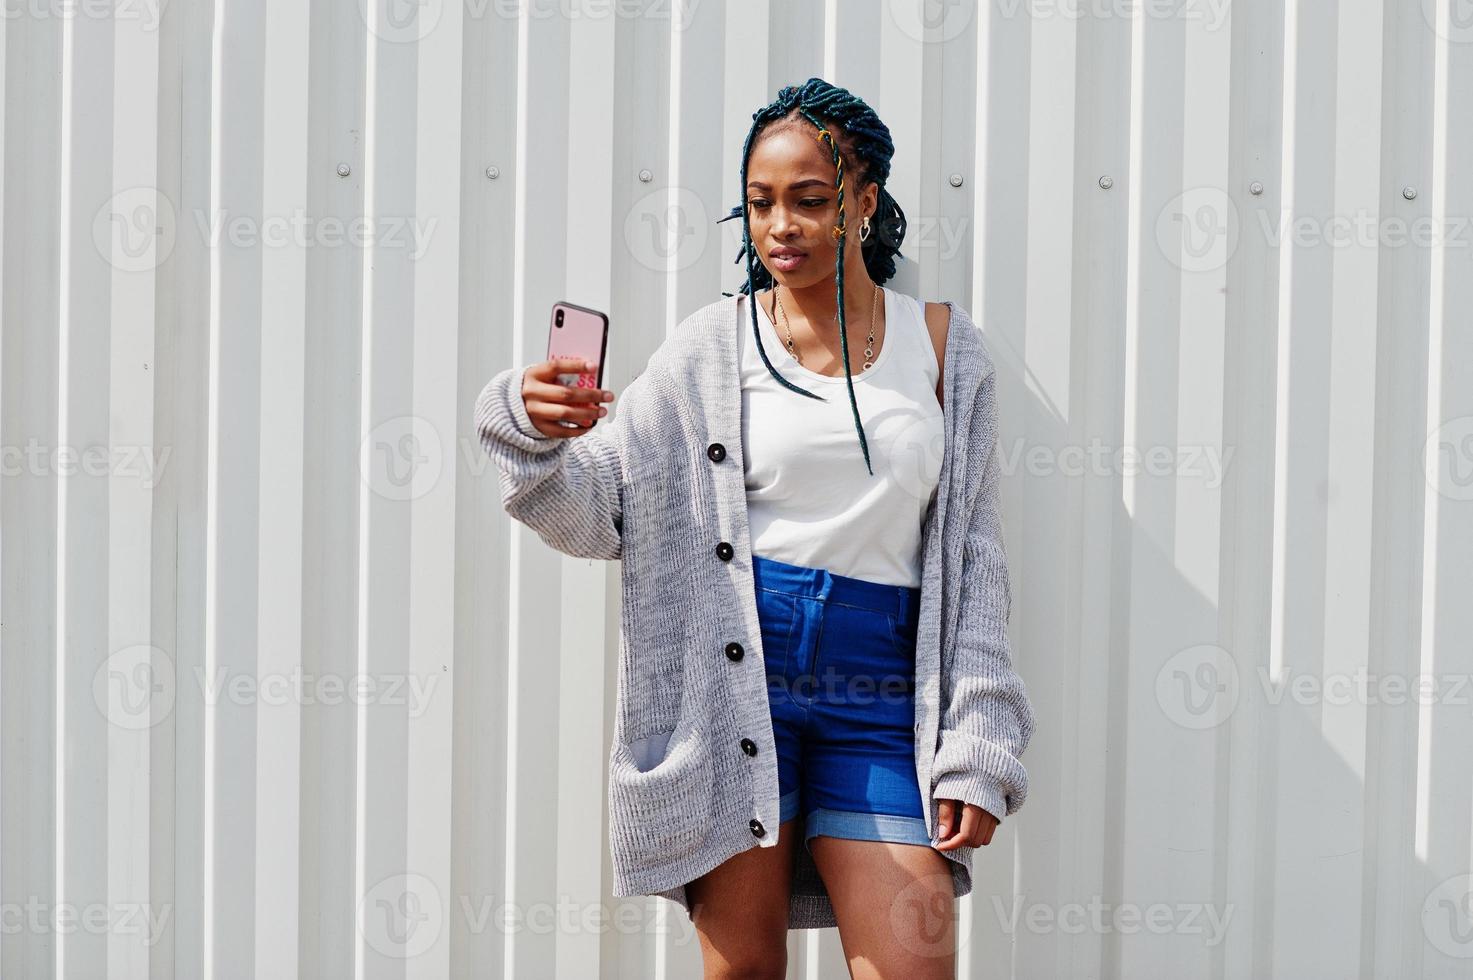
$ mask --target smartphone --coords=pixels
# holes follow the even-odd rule
[[[580,373],[561,373],[557,375],[558,382],[567,386],[585,388],[602,388],[608,331],[608,317],[604,313],[565,301],[553,303],[546,359],[573,357],[596,363],[597,371]],[[570,428],[580,428],[576,423],[563,421],[558,424]]]

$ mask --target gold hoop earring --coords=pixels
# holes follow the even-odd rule
[[[860,237],[861,244],[865,242],[869,236],[870,232],[870,220],[868,216],[865,216],[862,221]]]

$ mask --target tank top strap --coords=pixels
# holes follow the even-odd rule
[[[892,290],[892,295],[900,299],[892,308],[897,315],[895,336],[900,340],[903,349],[908,349],[908,355],[905,359],[925,372],[933,389],[939,380],[939,369],[933,344],[925,321],[924,308],[920,300],[907,294]],[[887,336],[891,324],[887,322]]]

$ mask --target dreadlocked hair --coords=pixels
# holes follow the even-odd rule
[[[837,306],[844,366],[852,414],[868,472],[873,475],[864,428],[860,420],[852,380],[847,342],[844,288],[844,261],[847,230],[845,203],[846,172],[852,172],[853,187],[860,188],[874,182],[880,186],[870,234],[860,248],[867,273],[879,285],[895,276],[895,261],[907,227],[904,213],[885,187],[894,146],[888,129],[868,104],[853,94],[818,77],[810,77],[803,85],[782,87],[774,101],[753,114],[753,123],[744,143],[740,174],[741,202],[717,223],[741,216],[743,240],[735,261],[745,260],[746,281],[738,291],[748,296],[752,329],[760,357],[769,372],[782,386],[810,398],[828,400],[788,381],[777,372],[762,344],[755,305],[755,291],[772,287],[775,281],[758,256],[751,237],[747,192],[747,168],[752,149],[762,130],[774,123],[803,118],[815,128],[815,138],[828,146],[836,171],[838,222],[831,231],[837,241],[836,260]]]

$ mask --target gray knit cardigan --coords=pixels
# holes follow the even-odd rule
[[[609,754],[607,796],[614,896],[659,895],[691,911],[683,885],[747,848],[776,846],[779,826],[778,778],[751,559],[743,464],[738,344],[746,324],[744,296],[720,299],[686,316],[618,395],[604,423],[574,438],[547,438],[533,427],[520,393],[524,367],[509,367],[491,378],[474,405],[479,439],[499,470],[502,506],[552,548],[571,556],[621,561],[621,630],[613,744]],[[935,845],[938,799],[975,803],[1002,820],[1025,801],[1028,774],[1020,761],[1035,721],[1024,683],[1012,668],[1007,628],[1011,605],[1007,561],[998,509],[999,466],[994,366],[979,329],[963,308],[949,302],[950,316],[944,363],[946,436],[939,484],[923,524],[923,566],[915,677],[915,762],[931,841]],[[799,844],[790,899],[790,929],[835,926],[833,907],[810,854]],[[958,898],[971,892],[972,847],[945,851]],[[754,756],[742,750],[745,738],[757,743]]]

